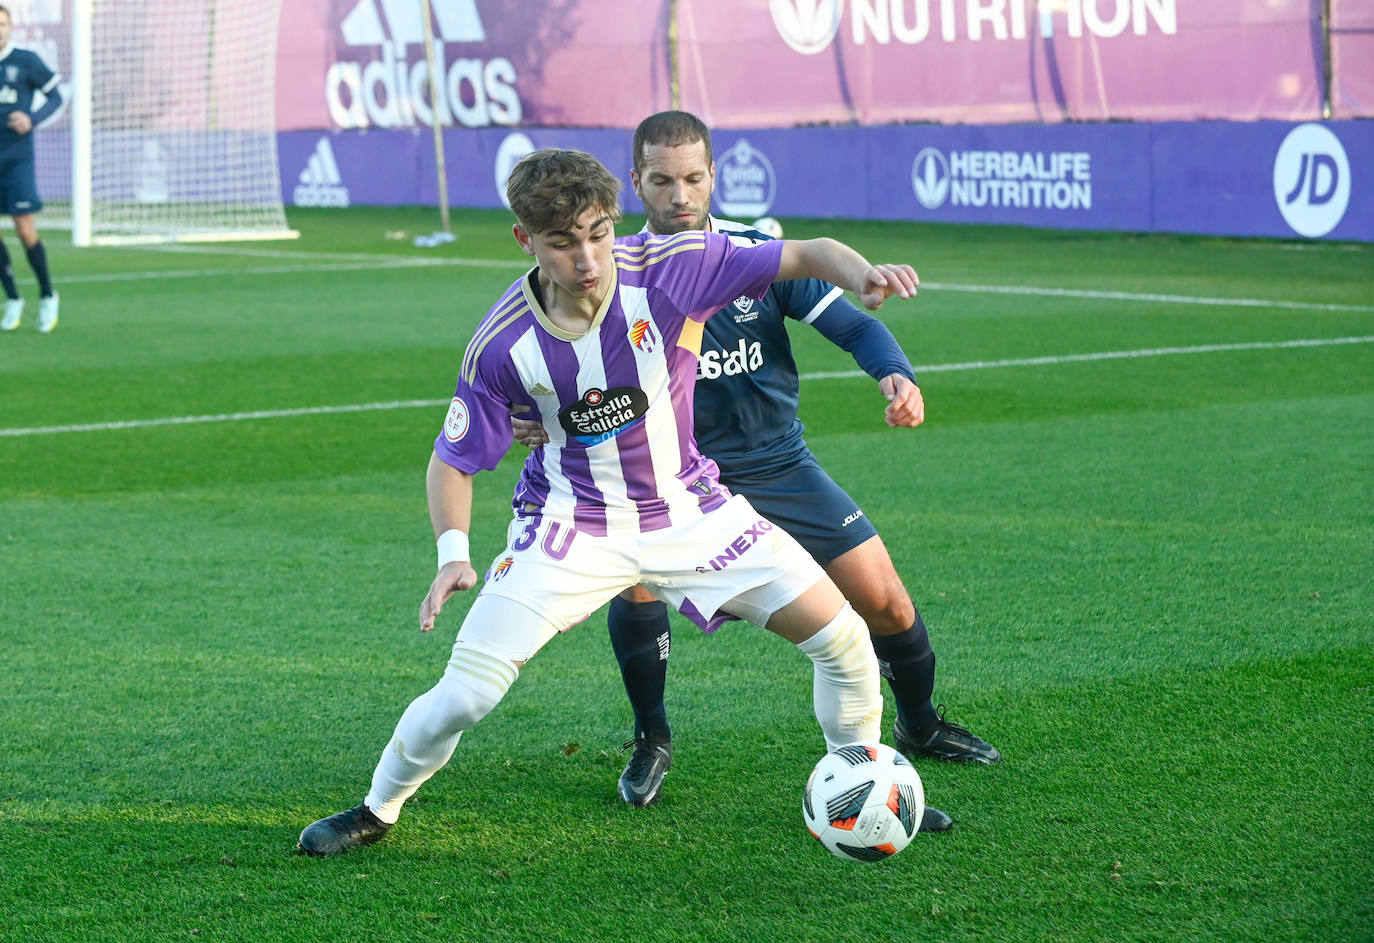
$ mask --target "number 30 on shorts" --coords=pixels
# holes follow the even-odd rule
[[[546,556],[557,561],[563,560],[568,554],[577,532],[573,527],[555,522],[546,521],[542,518],[536,516],[524,519],[520,534],[511,544],[512,551],[523,552],[533,546],[537,538],[541,524],[545,524],[541,548]]]

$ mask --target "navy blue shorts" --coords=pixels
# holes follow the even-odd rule
[[[41,210],[43,205],[37,191],[34,159],[31,155],[27,157],[0,162],[0,214],[19,216],[35,213]]]
[[[744,495],[758,512],[790,533],[822,566],[877,535],[877,531],[854,500],[821,468],[813,456],[808,457],[782,473],[756,478],[722,472],[721,480],[732,492]]]

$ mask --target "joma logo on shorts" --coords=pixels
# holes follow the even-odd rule
[[[708,565],[698,566],[696,571],[701,572],[711,569],[719,571],[724,569],[732,562],[739,558],[761,539],[764,534],[772,530],[774,526],[769,521],[761,519],[751,526],[747,530],[728,545],[724,553],[714,556]]]

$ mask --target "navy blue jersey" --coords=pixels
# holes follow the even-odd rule
[[[799,404],[799,377],[785,323],[786,317],[811,326],[851,354],[866,373],[877,379],[897,373],[915,381],[913,367],[886,326],[849,302],[838,287],[813,279],[774,283],[762,300],[740,298],[705,322],[695,396],[695,435],[701,450],[719,464],[722,478],[728,484],[733,475],[755,476],[790,467],[809,453],[797,413]],[[770,238],[743,224],[711,218],[713,228],[744,244],[763,241]]]
[[[7,122],[10,114],[15,111],[22,111],[33,116],[33,98],[37,90],[50,97],[58,85],[59,77],[46,66],[38,55],[29,50],[16,47],[11,44],[0,51],[0,162],[33,157],[33,133],[19,134],[9,129]]]

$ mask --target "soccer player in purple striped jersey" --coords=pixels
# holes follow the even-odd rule
[[[946,720],[933,704],[935,657],[925,625],[875,528],[858,504],[823,470],[805,442],[799,416],[799,377],[786,326],[787,319],[809,325],[847,352],[875,379],[886,401],[885,420],[892,427],[915,427],[924,419],[924,404],[910,362],[886,326],[849,303],[835,286],[812,280],[775,283],[761,300],[739,297],[706,323],[696,395],[696,436],[703,451],[719,464],[722,483],[792,535],[822,565],[869,627],[877,656],[896,701],[895,742],[907,755],[990,763],[1000,760],[1000,752],[967,730]],[[607,624],[635,715],[633,752],[617,788],[623,801],[644,806],[658,799],[672,756],[671,731],[664,701],[670,634],[666,607],[640,586],[613,600]],[[709,130],[694,114],[671,110],[644,119],[634,135],[633,183],[646,208],[648,232],[670,234],[700,230],[723,232],[741,244],[753,245],[766,237],[747,226],[709,215],[715,175]],[[542,430],[517,420],[517,437],[528,446],[542,444]],[[949,821],[931,814],[924,827],[937,828]]]
[[[478,583],[468,547],[474,474],[495,467],[510,445],[509,417],[514,410],[545,426],[550,442],[529,455],[517,485],[506,547],[495,559],[464,621],[441,680],[406,708],[374,771],[371,786],[360,805],[312,823],[301,832],[299,848],[310,855],[331,855],[378,840],[391,828],[407,798],[449,761],[462,734],[501,701],[525,663],[547,643],[630,586],[644,585],[707,631],[730,619],[747,619],[795,643],[814,663],[814,709],[828,750],[849,742],[878,742],[882,706],[877,663],[866,627],[823,571],[793,539],[719,484],[716,465],[702,455],[693,438],[693,394],[704,321],[735,297],[762,297],[773,280],[820,277],[854,291],[866,306],[877,309],[889,296],[912,297],[919,283],[910,265],[873,264],[835,240],[778,241],[744,247],[719,234],[694,231],[666,237],[642,234],[615,239],[619,182],[589,154],[545,149],[525,156],[512,171],[508,186],[516,242],[537,264],[509,289],[481,321],[462,360],[454,397],[428,468],[427,489],[439,569],[419,609],[420,629],[429,632],[450,596]]]

